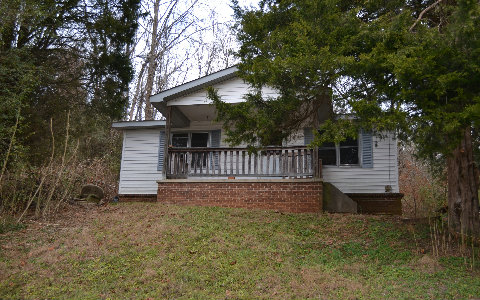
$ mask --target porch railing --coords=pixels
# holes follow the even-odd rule
[[[321,177],[321,161],[317,159],[315,163],[313,148],[300,147],[270,147],[261,149],[255,152],[250,152],[245,148],[169,148],[166,161],[167,169],[167,178],[210,177],[228,177],[232,176],[241,177],[263,177],[298,178]]]

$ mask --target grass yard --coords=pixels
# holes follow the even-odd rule
[[[419,299],[480,298],[480,272],[477,266],[473,272],[461,257],[449,256],[434,259],[431,253],[428,227],[414,229],[411,225],[403,225],[399,219],[391,217],[348,215],[283,214],[270,211],[253,211],[238,209],[172,206],[153,203],[116,204],[92,209],[70,209],[50,223],[30,222],[27,226],[0,235],[0,299],[159,299],[163,298],[200,299],[309,299],[385,299],[414,298]]]

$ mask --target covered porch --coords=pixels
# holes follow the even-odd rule
[[[232,75],[231,71],[225,74],[221,72],[210,81],[199,83],[190,88],[188,83],[183,86],[171,89],[156,95],[152,102],[165,117],[165,131],[161,141],[162,153],[162,170],[164,179],[225,179],[234,177],[248,179],[295,179],[322,178],[322,163],[318,156],[318,149],[309,148],[305,145],[304,140],[289,142],[279,146],[252,149],[245,146],[241,147],[231,147],[223,142],[222,129],[222,124],[216,121],[216,111],[210,100],[206,98],[206,93],[203,87],[216,82],[223,82],[225,88],[223,92],[224,100],[233,104],[242,102],[242,94],[235,92],[237,81],[229,81]],[[243,86],[239,91],[246,92]]]
[[[317,213],[322,211],[323,188],[322,173],[322,162],[318,157],[318,149],[309,148],[304,145],[294,145],[253,149],[245,147],[230,147],[222,142],[220,124],[210,121],[215,118],[213,107],[207,104],[188,106],[166,106],[167,116],[164,139],[163,179],[158,181],[157,202],[185,205],[214,206],[260,209],[272,209],[284,212],[302,212]],[[179,120],[189,120],[186,124],[179,124]]]
[[[322,165],[318,157],[318,151],[306,147],[303,140],[290,142],[281,146],[252,149],[245,146],[232,147],[224,142],[222,124],[216,121],[216,111],[210,100],[206,97],[205,87],[212,86],[218,89],[223,100],[233,104],[243,102],[243,96],[250,87],[235,75],[236,68],[232,67],[160,93],[152,97],[151,101],[165,118],[165,129],[160,135],[158,170],[162,172],[162,179],[157,181],[157,202],[191,205],[234,207],[265,209],[274,209],[286,212],[320,212],[322,208],[322,184],[321,175]],[[272,89],[265,93],[274,93]]]

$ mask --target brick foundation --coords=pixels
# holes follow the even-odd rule
[[[155,194],[120,194],[118,196],[119,198],[119,202],[156,202],[157,200],[157,195]]]
[[[347,193],[346,195],[350,197],[353,200],[357,202],[358,208],[358,213],[367,214],[383,214],[402,215],[402,208],[401,199],[403,198],[403,194],[399,193]]]
[[[318,180],[305,179],[279,180],[243,180],[239,179],[227,180],[215,180],[166,180],[158,181],[158,185],[157,202],[187,205],[214,206],[259,209],[271,209],[286,212],[320,212],[322,209],[322,182]]]

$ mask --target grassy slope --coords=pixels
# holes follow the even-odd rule
[[[465,298],[480,297],[480,275],[478,271],[469,271],[462,258],[444,257],[437,262],[420,254],[425,248],[428,253],[428,234],[417,231],[415,236],[395,219],[386,217],[300,214],[282,214],[271,212],[236,209],[169,206],[158,204],[136,203],[113,205],[98,209],[70,211],[54,224],[32,223],[25,229],[0,235],[0,298],[128,299],[171,298],[262,298],[266,299],[305,298]]]

